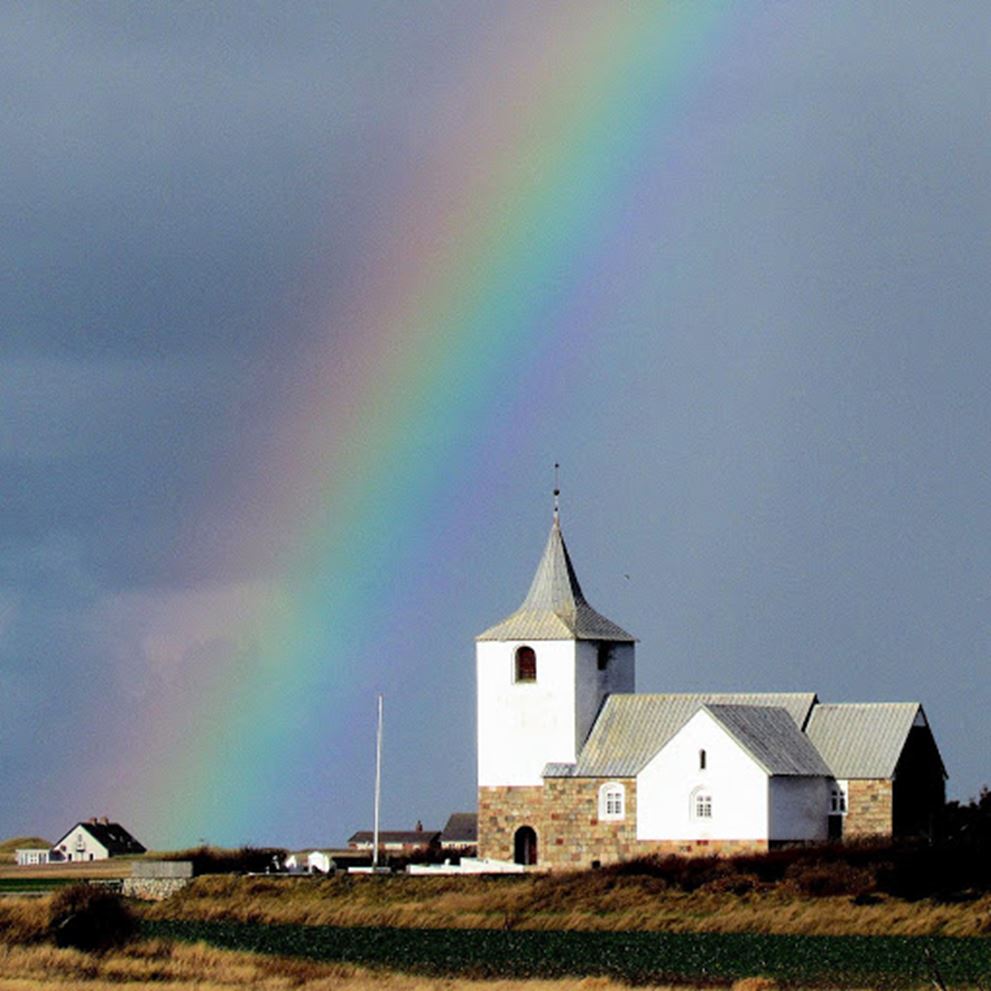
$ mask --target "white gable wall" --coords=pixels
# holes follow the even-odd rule
[[[769,839],[777,841],[794,841],[801,840],[824,841],[828,840],[828,816],[830,805],[831,779],[824,777],[779,776],[770,778],[770,828]]]
[[[765,840],[769,834],[769,779],[767,774],[721,725],[703,710],[699,710],[637,775],[637,840]],[[712,817],[707,819],[695,818],[693,793],[700,787],[712,797]],[[706,769],[699,768],[699,752],[706,751]]]

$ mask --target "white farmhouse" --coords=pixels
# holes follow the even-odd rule
[[[138,854],[146,852],[145,847],[141,844],[121,825],[110,821],[105,816],[77,823],[52,846],[51,860],[72,862],[101,860],[127,854]]]

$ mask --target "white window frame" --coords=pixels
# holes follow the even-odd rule
[[[847,815],[849,806],[848,795],[848,782],[836,780],[831,788],[830,807],[830,814],[843,816]]]
[[[608,782],[600,786],[598,800],[598,818],[602,821],[620,821],[625,820],[626,805],[625,798],[625,786],[618,782]]]
[[[706,821],[711,821],[713,817],[713,806],[712,789],[701,785],[693,790],[690,797],[690,815],[693,820]]]

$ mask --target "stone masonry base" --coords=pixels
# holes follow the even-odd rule
[[[537,835],[537,869],[577,869],[613,863],[646,855],[723,856],[768,851],[769,842],[756,840],[715,840],[641,841],[636,838],[636,779],[613,779],[625,787],[626,815],[622,821],[603,821],[598,818],[598,792],[605,779],[571,778],[547,778],[544,787],[484,787],[479,789],[479,857],[511,861],[514,857],[514,837],[519,827],[530,826]]]

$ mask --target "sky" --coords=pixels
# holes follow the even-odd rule
[[[948,795],[965,800],[990,781],[991,425],[991,301],[990,7],[986,4],[450,2],[31,3],[0,12],[0,592],[0,835],[57,838],[81,817],[108,815],[159,850],[200,842],[328,846],[372,824],[376,693],[384,694],[383,828],[441,827],[449,813],[474,807],[474,637],[520,604],[547,537],[555,461],[561,463],[561,526],[589,602],[636,637],[639,691],[813,690],[825,701],[922,701],[949,771]]]

